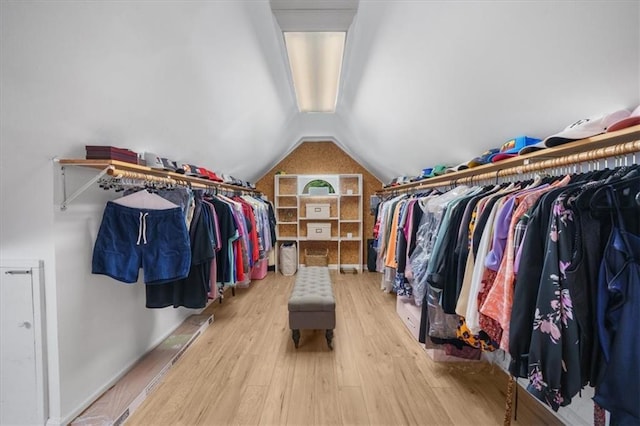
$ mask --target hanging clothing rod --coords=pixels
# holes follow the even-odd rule
[[[485,180],[495,180],[501,177],[514,176],[545,170],[586,163],[609,158],[620,157],[640,152],[640,140],[634,141],[567,155],[555,158],[534,162],[530,162],[543,157],[536,157],[528,159],[529,163],[474,175],[469,175],[456,179],[452,178],[448,180],[439,180],[431,183],[427,180],[420,184],[407,187],[400,186],[385,188],[376,192],[382,194],[412,193],[432,188],[444,187],[448,186],[452,187],[461,184],[471,184]]]
[[[114,168],[110,168],[107,170],[107,174],[117,179],[120,178],[125,178],[139,180],[147,182],[155,182],[173,185],[176,185],[180,182],[170,177],[165,177],[146,174],[130,171],[122,170]]]
[[[525,174],[537,171],[558,168],[565,166],[573,166],[581,163],[585,163],[603,159],[622,156],[635,153],[640,151],[640,141],[635,141],[626,143],[584,152],[542,161],[499,170],[495,172],[489,172],[473,176],[470,176],[457,180],[457,183],[467,183],[498,178],[507,176]]]
[[[63,199],[59,209],[64,211],[70,203],[100,179],[106,174],[115,179],[124,178],[138,180],[145,182],[156,182],[168,185],[178,186],[222,192],[233,194],[262,195],[259,191],[251,188],[242,187],[191,176],[176,173],[164,170],[158,170],[143,166],[115,160],[98,160],[64,159],[53,158],[54,162],[59,163],[61,168]],[[84,184],[71,195],[67,197],[66,166],[85,167],[101,170],[97,175]]]

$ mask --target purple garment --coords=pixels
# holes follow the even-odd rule
[[[406,214],[406,218],[404,222],[403,231],[407,242],[407,246],[409,245],[411,229],[411,226],[413,218],[413,205],[418,201],[414,199],[415,200],[410,200],[407,204],[406,209],[407,213]]]
[[[519,270],[519,267],[521,259],[523,244],[520,244],[516,253],[514,261],[514,274],[517,275]],[[526,237],[526,229],[523,238],[522,236],[522,240],[523,242]]]
[[[515,196],[511,196],[505,203],[497,215],[494,228],[492,247],[485,259],[485,266],[492,271],[498,271],[506,248],[510,222],[513,214],[515,202]]]

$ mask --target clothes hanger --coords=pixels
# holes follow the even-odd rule
[[[633,177],[629,177],[620,178],[614,182],[604,184],[594,192],[590,200],[589,206],[592,213],[598,217],[598,213],[605,211],[609,212],[614,208],[626,210],[632,209],[637,210],[640,206],[640,174],[637,174]],[[611,197],[614,197],[615,205],[612,205],[612,201]]]
[[[171,202],[156,194],[151,193],[146,188],[137,192],[120,198],[113,201],[114,203],[131,208],[155,210],[166,210],[176,208],[180,207],[179,206]]]

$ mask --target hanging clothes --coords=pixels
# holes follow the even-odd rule
[[[486,352],[501,348],[511,354],[510,373],[529,379],[528,391],[555,410],[567,404],[587,383],[596,387],[596,402],[611,412],[611,424],[635,424],[639,422],[637,396],[640,392],[640,348],[636,338],[640,312],[640,202],[640,181],[638,166],[617,169],[489,187],[457,187],[443,194],[435,193],[413,200],[404,195],[380,203],[376,220],[378,256],[387,265],[397,267],[393,289],[400,297],[412,294],[416,303],[422,306],[419,341],[440,344],[467,345]],[[603,201],[604,190],[613,192]],[[412,212],[421,212],[418,222]]]
[[[204,308],[208,300],[211,263],[215,256],[215,248],[214,243],[217,239],[215,232],[213,217],[214,212],[202,200],[201,195],[197,194],[195,198],[195,207],[189,231],[191,254],[191,263],[188,276],[182,279],[155,285],[146,285],[146,308],[184,307],[194,309]]]
[[[603,353],[605,365],[602,378],[597,383],[594,400],[601,406],[612,413],[611,423],[623,425],[632,424],[640,424],[640,405],[637,400],[640,393],[640,339],[638,339],[638,324],[640,324],[640,235],[628,231],[626,222],[622,215],[615,195],[609,195],[614,204],[610,206],[615,212],[613,229],[603,257],[598,280],[597,329]],[[637,184],[634,193],[640,195],[640,188]],[[611,188],[606,189],[611,192]]]
[[[107,202],[92,254],[92,273],[106,275],[122,282],[131,284],[137,282],[140,268],[143,269],[144,282],[148,284],[158,284],[186,277],[188,273],[191,260],[188,234],[181,208],[177,205],[155,194],[143,190],[131,193],[115,201]]]

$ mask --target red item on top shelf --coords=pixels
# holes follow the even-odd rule
[[[138,154],[135,152],[128,149],[109,146],[104,146],[86,145],[86,159],[106,159],[126,162],[134,164],[138,164]]]

